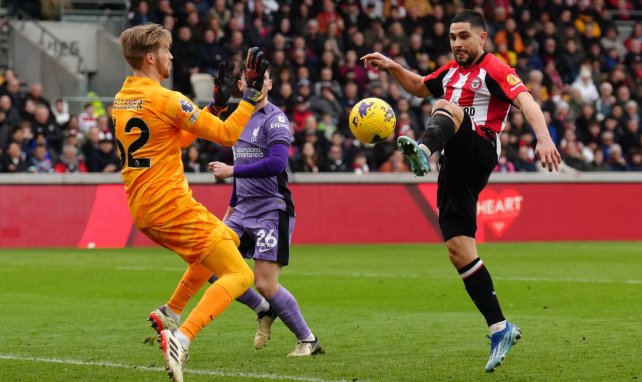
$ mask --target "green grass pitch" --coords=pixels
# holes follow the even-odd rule
[[[274,380],[319,382],[334,381],[634,381],[642,379],[642,243],[524,243],[480,245],[480,253],[492,275],[505,315],[521,327],[523,337],[494,375],[482,372],[489,350],[485,323],[470,300],[442,245],[294,246],[290,266],[283,271],[281,281],[297,298],[307,321],[326,349],[326,354],[309,359],[291,359],[284,357],[295,345],[294,338],[279,320],[275,324],[272,339],[266,348],[258,352],[251,347],[255,328],[254,313],[236,302],[193,342],[185,381],[267,381]],[[148,313],[169,298],[185,267],[178,257],[164,249],[131,249],[121,250],[0,250],[0,381],[166,381],[162,355],[157,346],[144,345],[142,340],[153,332],[146,320]]]

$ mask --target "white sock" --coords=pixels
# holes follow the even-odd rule
[[[177,323],[180,322],[180,315],[171,310],[167,305],[164,305],[165,309],[165,313],[168,314],[166,315],[176,321]]]
[[[493,324],[489,327],[491,335],[495,333],[505,329],[506,325],[506,320],[504,320]]]
[[[179,330],[181,329],[175,329],[173,332],[174,335],[179,341],[184,348],[188,349],[191,343],[191,341],[184,333]]]
[[[260,304],[255,308],[254,309],[255,313],[267,312],[270,308],[270,305],[265,298],[263,298]]]
[[[314,334],[312,333],[310,333],[310,335],[300,340],[300,341],[305,342],[311,342],[315,340],[316,338]]]

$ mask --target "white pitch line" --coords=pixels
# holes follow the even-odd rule
[[[558,282],[581,283],[589,283],[612,284],[642,284],[642,280],[632,280],[634,279],[626,280],[598,279],[580,279],[558,278],[534,277],[503,277],[493,277],[494,280],[511,281],[522,281],[545,282]]]
[[[416,279],[422,278],[429,279],[451,279],[456,278],[455,273],[451,276],[424,275],[415,273],[395,273],[373,272],[314,272],[284,271],[285,275],[307,276],[320,277],[355,277],[378,278],[398,278],[403,279],[407,278]],[[642,280],[631,279],[627,280],[601,279],[578,279],[566,278],[544,277],[511,277],[493,276],[493,280],[510,281],[541,282],[556,282],[579,283],[614,284],[642,284]],[[140,266],[130,267],[116,267],[117,270],[132,271],[152,271],[177,272],[185,270],[181,268],[157,268]]]
[[[110,362],[90,361],[86,361],[70,359],[30,357],[24,357],[7,354],[0,354],[0,360],[10,360],[57,364],[84,366],[93,366],[137,370],[159,372],[166,372],[165,368],[122,364]],[[240,378],[238,377],[257,379],[277,380],[311,382],[349,382],[346,380],[330,380],[312,377],[290,376],[285,375],[256,373],[236,372],[229,372],[218,370],[190,369],[186,369],[184,373],[189,374],[235,378]]]

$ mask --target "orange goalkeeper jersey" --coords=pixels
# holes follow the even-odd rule
[[[163,88],[159,83],[151,79],[140,77],[127,77],[122,88],[115,97],[113,108],[116,142],[122,164],[121,174],[124,181],[129,206],[135,225],[139,228],[157,226],[167,222],[187,209],[202,209],[201,205],[193,199],[184,174],[181,156],[181,148],[189,145],[197,136],[229,147],[236,142],[252,114],[253,107],[250,103],[242,101],[236,111],[224,122],[214,116],[205,109],[199,109],[190,100],[180,93]]]

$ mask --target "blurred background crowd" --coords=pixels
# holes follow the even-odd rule
[[[419,99],[406,93],[384,72],[365,70],[359,57],[377,50],[424,76],[451,59],[448,35],[450,17],[466,7],[485,14],[490,32],[486,48],[515,69],[544,111],[550,133],[563,156],[565,171],[642,171],[642,141],[640,111],[642,96],[642,21],[625,30],[617,22],[631,20],[642,7],[639,1],[613,0],[494,1],[362,0],[332,1],[251,0],[247,1],[209,0],[131,0],[130,25],[152,22],[164,25],[174,35],[172,88],[189,96],[195,95],[190,78],[197,73],[216,75],[221,60],[241,61],[249,46],[261,46],[271,62],[274,86],[268,97],[286,112],[292,125],[291,171],[296,172],[408,172],[410,168],[396,148],[395,140],[400,134],[420,138],[430,117],[434,98]],[[0,74],[0,172],[112,172],[121,170],[112,134],[111,105],[90,101],[78,115],[70,114],[65,99],[44,100],[40,83],[26,84],[19,79],[19,69],[9,69]],[[364,145],[352,138],[348,125],[348,115],[353,105],[365,97],[379,97],[390,103],[397,115],[396,134],[378,145]],[[502,152],[496,172],[540,171],[534,156],[535,138],[520,112],[513,107],[501,136]],[[200,139],[183,153],[186,172],[206,172],[208,161],[233,162],[231,149]],[[436,171],[438,158],[435,154],[431,170]],[[33,8],[34,16],[42,16],[42,9]]]

